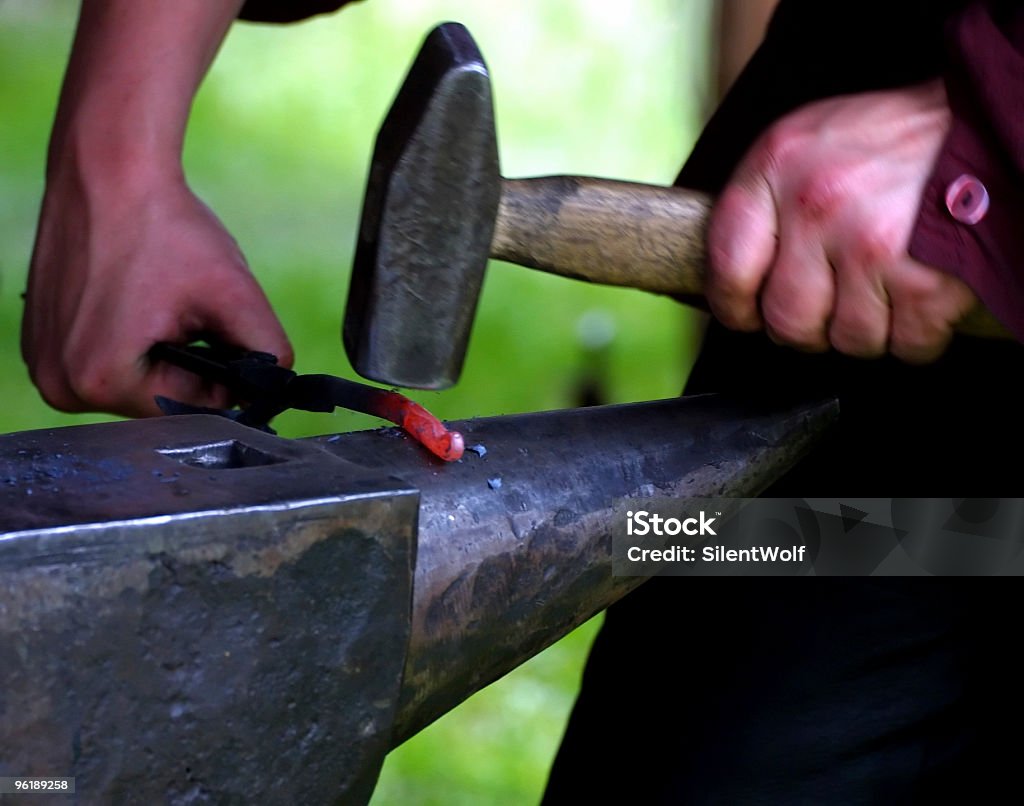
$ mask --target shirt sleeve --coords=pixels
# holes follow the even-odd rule
[[[927,184],[915,230],[911,238],[910,253],[917,260],[949,272],[963,280],[999,320],[1024,342],[1024,4],[1017,2],[975,2],[949,20],[947,31],[947,70],[945,80],[954,121]]]
[[[297,21],[319,14],[331,13],[353,0],[299,0],[292,2],[285,0],[247,0],[244,5],[239,15],[239,19],[261,22],[271,22],[280,23]]]

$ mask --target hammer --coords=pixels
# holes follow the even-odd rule
[[[438,390],[454,385],[460,375],[488,257],[575,278],[697,300],[703,293],[706,230],[711,197],[691,190],[593,178],[564,176],[511,180],[501,177],[489,75],[483,57],[465,26],[449,22],[436,27],[426,39],[378,133],[364,201],[342,337],[351,363],[360,375],[386,384]],[[1007,338],[1007,330],[981,306],[958,325],[958,332],[979,336]]]

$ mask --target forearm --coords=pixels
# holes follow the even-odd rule
[[[83,0],[80,19],[62,91],[49,151],[48,179],[70,167],[86,184],[95,181],[116,185],[179,176],[182,144],[192,100],[223,39],[243,2],[238,0]]]
[[[226,391],[201,384],[195,376],[149,358],[150,349],[157,342],[186,343],[197,335],[213,335],[227,343],[274,354],[290,366],[292,347],[232,236],[185,184],[180,155],[192,100],[242,0],[85,0],[51,140],[47,181],[27,286],[21,348],[32,378],[49,404],[66,411],[106,411],[130,415],[156,415],[155,395],[216,408],[226,405]]]

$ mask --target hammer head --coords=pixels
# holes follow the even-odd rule
[[[490,248],[500,195],[501,181],[489,77],[483,58],[466,28],[455,22],[437,26],[425,41],[378,134],[365,197],[343,329],[344,345],[354,368],[362,376],[387,384],[427,389],[443,389],[458,381]]]

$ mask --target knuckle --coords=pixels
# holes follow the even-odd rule
[[[907,317],[905,311],[902,316],[897,317],[894,322],[892,335],[889,345],[889,352],[898,359],[910,364],[923,364],[930,363],[940,357],[952,339],[952,329],[949,325],[923,320],[917,317]]]
[[[117,411],[116,386],[108,370],[85,361],[66,360],[63,366],[76,368],[67,374],[66,385],[69,391],[79,402],[79,411],[94,410]]]
[[[885,334],[876,332],[866,322],[837,319],[829,328],[829,341],[833,348],[842,354],[862,358],[872,358],[884,355],[886,346]]]
[[[882,227],[867,227],[859,229],[855,235],[851,244],[848,259],[845,263],[859,270],[888,267],[894,265],[902,256],[903,249],[900,241],[893,233]]]
[[[895,340],[909,349],[927,349],[929,345],[943,342],[952,329],[952,324],[957,318],[955,309],[948,307],[947,300],[937,294],[931,280],[924,278],[918,278],[903,283],[896,289],[890,292],[894,314],[893,335]]]
[[[720,323],[732,330],[743,332],[754,332],[760,330],[762,326],[760,318],[757,314],[755,309],[740,308],[739,306],[726,306],[715,303],[711,303],[711,312]]]
[[[930,307],[932,303],[943,298],[947,289],[943,275],[936,271],[922,270],[920,271],[903,271],[898,274],[893,283],[894,287],[891,292],[893,298],[899,300],[901,305],[914,309],[922,309]]]
[[[69,386],[73,394],[88,406],[96,406],[102,408],[109,395],[109,386],[103,378],[87,373],[76,373],[69,377]]]
[[[762,136],[753,152],[753,167],[764,175],[768,176],[773,175],[782,169],[798,154],[802,151],[805,138],[802,129],[783,119],[772,126]]]
[[[769,278],[762,300],[762,311],[773,338],[778,341],[803,350],[819,351],[828,349],[827,324],[832,311],[835,294],[834,277],[828,266],[799,262],[791,256],[780,259]]]
[[[828,342],[825,336],[823,323],[814,318],[789,311],[781,310],[777,307],[766,303],[764,307],[765,328],[774,342],[807,351],[822,351],[828,349]]]
[[[834,219],[843,205],[846,196],[844,175],[841,169],[834,167],[825,167],[809,173],[798,182],[796,188],[796,204],[802,216],[811,221],[822,222]]]
[[[67,413],[77,413],[85,410],[81,401],[56,373],[42,372],[35,377],[34,382],[43,400],[53,409]]]
[[[60,412],[73,414],[78,413],[82,413],[88,410],[86,406],[77,398],[73,395],[67,395],[59,393],[51,394],[40,389],[41,396],[48,406]]]
[[[948,340],[936,341],[932,340],[922,341],[898,341],[894,340],[890,346],[890,352],[897,358],[905,363],[918,365],[931,363],[939,358],[945,350]]]
[[[56,363],[44,360],[35,355],[34,351],[23,346],[23,352],[30,379],[45,403],[53,409],[68,413],[77,413],[83,410],[82,404],[68,384],[63,372]]]
[[[710,263],[707,284],[714,294],[728,298],[753,297],[758,293],[763,277],[763,272],[757,267],[737,260],[733,249],[727,242],[709,243],[709,259]]]
[[[23,340],[22,345],[22,357],[27,369],[30,380],[36,387],[48,386],[52,385],[51,377],[53,374],[51,364],[44,360],[40,360],[34,350],[27,346]]]
[[[709,275],[705,291],[707,300],[713,314],[725,325],[733,330],[750,331],[758,330],[762,325],[757,310],[757,296],[760,285],[760,277],[741,272]]]

